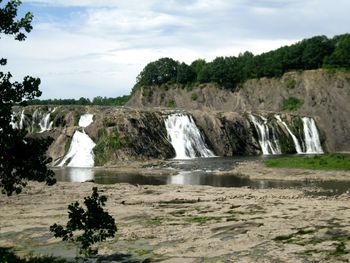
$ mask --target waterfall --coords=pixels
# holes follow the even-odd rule
[[[262,151],[264,155],[273,154],[281,154],[281,152],[278,139],[277,139],[274,128],[269,126],[265,117],[261,116],[257,117],[251,114],[250,113],[250,118],[254,125],[258,134],[259,139],[259,143],[261,147]]]
[[[215,156],[213,152],[209,150],[196,125],[193,119],[190,115],[180,113],[176,113],[168,116],[164,120],[169,139],[176,153],[175,159],[186,159],[198,157],[213,157]]]
[[[12,129],[17,129],[19,128],[17,123],[16,122],[16,115],[17,114],[13,113],[11,115],[10,127],[11,125]]]
[[[51,130],[53,124],[52,120],[50,123],[50,114],[52,113],[47,113],[44,118],[41,119],[39,123],[40,128],[40,130],[41,128],[40,133],[50,130]]]
[[[59,166],[63,166],[68,160],[69,162],[66,166],[73,167],[93,167],[94,165],[93,149],[95,145],[95,144],[88,135],[83,132],[77,131],[75,131],[72,140],[70,147],[67,153],[63,159],[58,165]]]
[[[49,112],[45,113],[42,112],[38,109],[35,110],[32,117],[32,126],[33,128],[35,124],[39,125],[40,129],[39,133],[43,133],[44,132],[52,129],[53,121],[50,122],[50,117],[51,113],[55,111],[57,109],[55,108],[51,111],[49,108]]]
[[[85,114],[81,116],[79,120],[79,124],[78,122],[79,127],[83,127],[84,128],[90,125],[93,121],[93,114]]]
[[[275,115],[275,117],[277,120],[279,122],[285,127],[292,138],[294,143],[296,152],[299,154],[303,153],[303,152],[300,145],[298,140],[297,138],[292,132],[289,128],[287,124],[283,121],[282,120],[280,116],[279,115]]]
[[[12,129],[23,129],[27,126],[28,122],[28,120],[24,112],[24,110],[22,110],[20,116],[18,113],[14,113],[14,111],[11,115],[11,119],[10,124],[12,127]],[[18,121],[18,117],[19,115],[19,119]],[[28,126],[30,126],[29,124]]]
[[[24,123],[25,117],[24,110],[22,110],[19,123],[19,129],[23,129],[24,127]]]
[[[322,154],[323,150],[320,143],[318,131],[315,122],[313,118],[308,117],[304,117],[302,118],[304,131],[305,141],[305,153],[311,154],[314,153]]]
[[[91,124],[93,119],[93,114],[86,114],[81,116],[79,121],[79,125],[82,129],[82,131],[75,131],[71,143],[70,147],[67,153],[58,166],[63,166],[69,161],[67,166],[72,167],[94,167],[94,158],[93,149],[96,145],[89,136],[85,133],[84,128]]]

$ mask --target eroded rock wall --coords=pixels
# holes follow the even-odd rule
[[[262,153],[258,140],[258,135],[250,117],[250,113],[245,113],[199,110],[182,111],[170,109],[136,109],[121,107],[59,106],[51,113],[52,129],[41,133],[33,125],[31,117],[38,108],[41,112],[50,111],[48,107],[31,106],[24,109],[26,117],[25,127],[30,132],[31,136],[50,136],[55,139],[48,151],[48,155],[53,158],[53,164],[58,163],[66,154],[70,146],[75,131],[84,129],[78,126],[80,116],[88,113],[93,115],[93,122],[83,130],[96,144],[94,151],[95,166],[111,166],[120,162],[131,161],[135,160],[140,161],[154,159],[169,159],[175,157],[175,151],[168,136],[164,121],[167,115],[176,114],[191,114],[207,146],[218,156],[253,155]],[[283,153],[295,153],[295,146],[285,127],[277,122],[275,113],[254,113],[269,121],[279,139],[279,143]],[[281,114],[282,119],[288,123],[290,128],[299,139],[303,141],[303,130],[300,116],[288,114]]]
[[[193,110],[237,112],[241,113],[249,111],[264,112],[280,112],[288,114],[293,114],[311,116],[315,118],[320,129],[326,139],[327,149],[332,152],[346,151],[350,151],[350,72],[334,72],[323,70],[310,70],[299,72],[290,72],[285,74],[280,78],[266,78],[247,80],[237,92],[231,92],[221,88],[213,84],[203,84],[198,86],[185,88],[176,86],[163,85],[162,87],[143,88],[135,93],[129,102],[128,106],[137,108],[160,107],[171,107],[180,109]],[[283,101],[291,97],[294,97],[304,101],[303,105],[299,108],[292,111],[283,110]]]

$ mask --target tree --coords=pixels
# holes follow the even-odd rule
[[[345,68],[350,68],[350,34],[345,34],[338,36],[334,37],[335,47],[334,52],[329,56],[325,58],[324,64],[326,67]]]
[[[146,66],[142,71],[137,78],[136,86],[140,87],[143,86],[160,85],[166,83],[170,81],[176,81],[177,74],[177,70],[179,63],[171,58],[162,58],[150,63],[146,65]]]
[[[203,59],[198,59],[194,61],[193,61],[190,66],[193,70],[195,73],[197,77],[197,82],[198,80],[199,82],[198,77],[200,73],[206,65],[206,61]]]
[[[93,192],[91,197],[85,197],[84,202],[86,210],[80,206],[78,202],[73,203],[68,206],[69,221],[67,223],[65,228],[61,225],[55,224],[50,227],[50,231],[53,232],[55,237],[61,237],[63,241],[70,241],[77,244],[79,247],[79,253],[88,256],[97,254],[98,250],[91,247],[94,243],[103,241],[110,237],[114,237],[117,229],[114,219],[103,208],[107,200],[107,196],[99,196],[97,187],[93,187]]]
[[[206,63],[200,70],[198,73],[197,77],[197,81],[200,83],[207,83],[211,82],[212,78],[211,74],[212,70],[211,69],[212,63]]]
[[[305,44],[305,49],[303,50],[302,59],[303,68],[306,69],[314,69],[319,68],[321,67],[326,56],[328,56],[333,53],[334,48],[333,48],[331,43],[326,36],[315,36],[315,37],[308,39],[304,40]]]
[[[290,46],[286,46],[255,56],[250,52],[246,52],[238,56],[220,57],[215,58],[212,62],[207,63],[202,59],[198,59],[192,62],[190,68],[184,63],[180,63],[169,58],[164,58],[154,62],[149,63],[143,70],[138,77],[137,82],[133,89],[132,93],[142,86],[147,86],[160,85],[167,82],[184,84],[192,82],[192,77],[198,83],[204,83],[215,82],[224,88],[234,91],[240,87],[242,83],[251,78],[270,77],[280,77],[285,73],[292,70],[304,70],[315,69],[323,67],[338,68],[350,68],[350,34],[343,34],[330,39],[325,36],[317,36],[303,40]],[[177,78],[176,75],[176,66],[177,64]]]
[[[185,63],[181,63],[178,67],[177,72],[177,83],[183,84],[192,83],[196,78],[196,74],[192,68],[186,64]]]
[[[45,181],[49,185],[55,184],[54,173],[45,166],[52,160],[46,157],[46,150],[52,141],[50,138],[42,139],[28,138],[25,130],[15,129],[10,125],[12,117],[12,107],[15,105],[25,105],[25,101],[33,99],[40,96],[41,92],[39,89],[40,79],[26,76],[22,83],[16,82],[11,82],[12,73],[5,73],[1,71],[0,74],[0,167],[0,187],[3,192],[10,196],[13,192],[20,193],[23,187],[25,187],[28,180],[33,180],[41,182]],[[33,18],[32,14],[28,13],[22,18],[17,21],[17,10],[21,3],[19,0],[10,0],[4,6],[0,6],[0,34],[14,35],[15,40],[24,41],[26,38],[25,32],[29,33],[32,29],[31,23]],[[5,58],[1,58],[1,66],[5,66],[7,62]]]

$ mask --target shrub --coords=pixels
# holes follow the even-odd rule
[[[198,99],[198,94],[194,92],[194,93],[191,94],[191,98],[194,102],[195,101]]]
[[[290,77],[286,79],[285,83],[287,88],[290,89],[294,89],[296,85],[296,80],[293,78]]]
[[[167,102],[167,107],[174,108],[176,107],[176,102],[172,99]]]
[[[282,110],[287,110],[292,111],[300,108],[304,103],[304,101],[295,97],[288,97],[290,98],[286,99],[283,101]]]
[[[98,130],[96,145],[93,150],[94,151],[95,159],[95,163],[97,166],[101,166],[105,164],[108,160],[112,154],[114,154],[117,150],[121,149],[130,145],[130,140],[122,134],[119,133],[116,129],[108,133],[106,129],[102,128]]]
[[[72,203],[68,207],[69,220],[65,228],[63,226],[56,224],[50,226],[50,231],[53,232],[55,237],[61,237],[63,241],[70,241],[77,244],[79,247],[79,253],[88,256],[97,254],[98,250],[91,247],[94,243],[103,241],[110,237],[114,237],[117,229],[114,219],[103,208],[107,200],[107,196],[99,196],[97,187],[93,187],[92,192],[93,190],[92,196],[84,198],[84,203],[86,207],[86,210],[80,206],[78,202]]]

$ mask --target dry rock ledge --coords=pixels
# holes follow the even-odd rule
[[[126,184],[98,185],[98,187],[108,198],[107,209],[116,220],[118,228],[117,237],[99,245],[99,251],[102,261],[115,262],[123,262],[128,258],[134,262],[141,262],[146,259],[150,262],[334,262],[350,262],[350,195],[346,193],[334,196],[310,195],[310,191],[291,189],[268,189],[224,188],[204,186],[167,185],[163,186],[137,186]],[[35,253],[51,254],[68,258],[75,258],[75,247],[55,239],[49,232],[49,226],[55,223],[65,224],[67,220],[67,206],[78,199],[81,203],[84,197],[90,195],[94,183],[58,183],[51,187],[31,182],[22,194],[9,197],[0,195],[0,247],[14,247],[19,254],[28,254],[31,250]],[[289,170],[263,168],[258,162],[241,164],[235,171],[254,177],[267,176],[271,173],[279,173],[281,177],[288,177]],[[336,172],[313,172],[304,170],[304,173],[311,172],[315,179],[328,178],[334,173],[338,179],[347,176]],[[294,176],[298,176],[303,170],[295,170]]]

